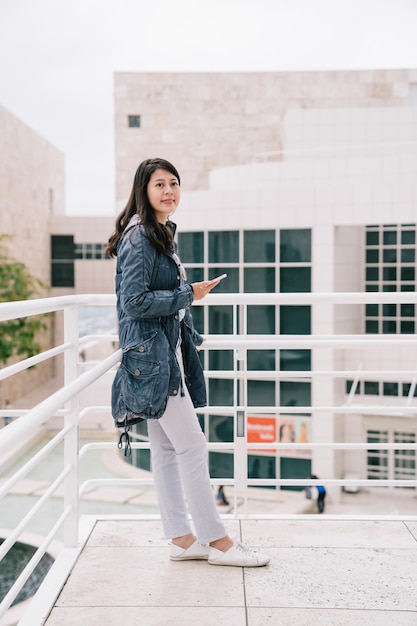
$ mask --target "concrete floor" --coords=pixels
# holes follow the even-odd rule
[[[45,626],[72,626],[86,623],[90,626],[136,626],[195,625],[262,626],[266,624],[285,626],[330,625],[417,625],[417,521],[386,520],[340,521],[321,516],[307,516],[300,519],[247,519],[227,521],[228,531],[250,547],[259,548],[271,555],[271,562],[267,567],[250,569],[211,566],[204,562],[173,562],[169,560],[169,549],[163,539],[160,521],[105,519],[95,521],[85,546],[60,593],[46,622]]]

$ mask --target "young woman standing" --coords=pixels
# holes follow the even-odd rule
[[[171,543],[170,558],[174,560],[207,559],[209,564],[252,567],[266,565],[270,560],[268,556],[248,549],[229,537],[218,514],[208,472],[206,441],[194,409],[206,405],[206,387],[196,347],[204,340],[194,329],[189,309],[193,301],[203,299],[220,280],[187,283],[174,242],[176,226],[169,220],[180,202],[180,177],[174,166],[162,158],[143,160],[136,172],[130,197],[125,208],[116,220],[116,227],[108,242],[107,253],[117,257],[116,288],[120,344],[123,351],[123,358],[112,387],[112,410],[116,425],[125,429],[124,437],[129,440],[128,430],[131,424],[146,418],[151,450],[152,469],[165,536]],[[191,529],[184,497],[184,491],[194,525],[196,536]]]

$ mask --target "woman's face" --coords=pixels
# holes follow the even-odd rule
[[[180,188],[178,180],[175,176],[168,171],[163,169],[156,169],[151,176],[147,188],[148,200],[154,211],[157,219],[159,223],[165,224],[170,214],[174,213],[180,201]]]

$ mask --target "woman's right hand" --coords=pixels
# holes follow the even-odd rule
[[[220,280],[214,280],[210,281],[206,281],[194,283],[191,284],[193,291],[194,296],[194,300],[200,300],[204,298],[213,288],[219,284]]]

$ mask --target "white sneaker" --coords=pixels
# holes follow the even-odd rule
[[[266,565],[270,561],[270,557],[262,553],[246,548],[235,540],[231,548],[224,552],[217,549],[209,545],[208,563],[214,565],[249,567],[257,567]]]
[[[175,561],[194,560],[208,560],[208,548],[206,545],[200,544],[197,540],[187,548],[183,548],[175,544],[171,543],[170,555],[170,559]]]

